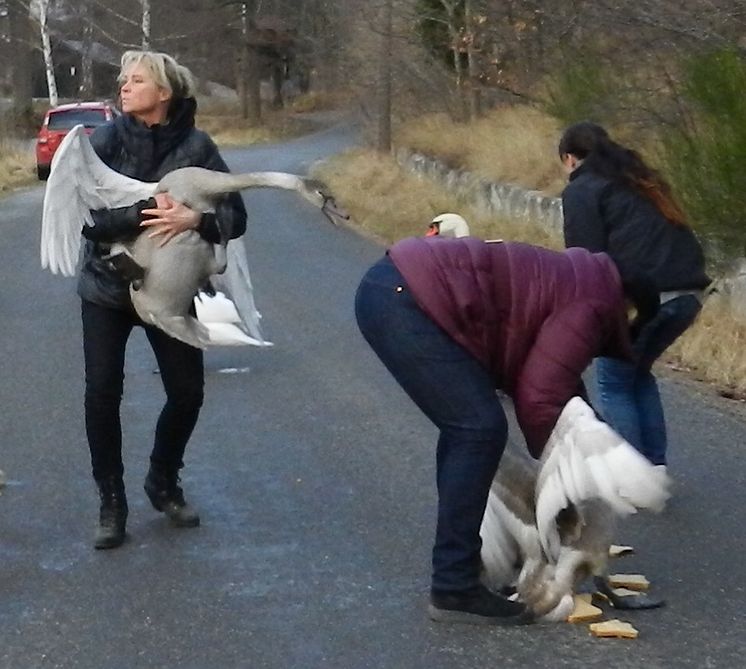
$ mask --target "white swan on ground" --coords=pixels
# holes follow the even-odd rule
[[[130,292],[135,309],[142,320],[191,345],[202,348],[212,345],[241,344],[271,345],[263,338],[259,324],[260,315],[255,306],[246,253],[241,238],[216,246],[203,240],[196,231],[188,230],[177,235],[164,245],[143,233],[133,242],[112,244],[109,258],[112,266],[122,269],[131,281]],[[41,264],[52,272],[72,276],[75,272],[81,244],[80,224],[93,225],[91,210],[124,207],[162,192],[198,211],[213,211],[217,198],[228,193],[256,187],[272,187],[295,191],[319,208],[334,222],[333,216],[348,217],[317,182],[294,174],[275,172],[231,174],[194,167],[178,169],[166,175],[157,183],[144,182],[127,177],[109,168],[96,154],[82,126],[76,126],[66,136],[54,156],[44,199],[41,241]],[[199,293],[199,307],[193,300],[208,281],[233,303],[240,320],[226,321],[216,315],[225,302],[218,304],[211,311],[215,320],[202,323],[190,315],[192,308],[202,309],[212,298],[207,293]]]
[[[604,588],[608,556],[617,518],[636,513],[637,509],[661,510],[668,498],[670,482],[665,471],[656,467],[596,416],[591,407],[577,396],[564,407],[539,462],[506,451],[491,489],[481,529],[483,576],[486,584],[493,589],[514,585],[520,598],[547,620],[563,620],[572,611],[574,588],[588,576],[593,576],[598,586]],[[643,596],[614,604],[631,608],[652,608],[662,602]]]
[[[470,230],[468,224],[464,218],[458,214],[452,213],[443,213],[434,217],[429,226],[426,236],[463,237],[470,235]]]

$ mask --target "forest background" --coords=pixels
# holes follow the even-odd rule
[[[144,47],[168,52],[190,68],[200,79],[200,124],[224,144],[258,142],[296,129],[303,112],[329,108],[354,110],[363,120],[368,147],[340,157],[324,168],[324,175],[362,227],[386,241],[421,232],[431,216],[449,208],[464,212],[479,234],[523,239],[556,247],[561,242],[516,221],[490,220],[441,189],[401,172],[391,155],[394,148],[415,150],[488,179],[558,195],[564,184],[555,147],[563,126],[587,118],[605,125],[619,142],[634,147],[667,178],[705,246],[714,276],[746,252],[746,2],[738,0],[407,0],[0,0],[0,189],[33,179],[33,158],[18,140],[34,135],[45,108],[62,100],[116,98],[115,81],[119,57],[124,50]],[[745,329],[739,321],[724,329],[722,315],[711,310],[668,359],[719,385],[723,392],[741,397],[746,391]]]

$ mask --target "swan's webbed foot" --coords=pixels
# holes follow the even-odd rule
[[[593,580],[596,591],[602,594],[615,609],[626,610],[641,610],[661,607],[665,605],[665,600],[651,596],[646,593],[640,593],[636,595],[620,596],[613,592],[613,589],[606,578],[602,576],[595,576]]]

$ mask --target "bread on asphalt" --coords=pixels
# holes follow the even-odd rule
[[[603,611],[591,603],[592,594],[582,594],[573,596],[574,606],[573,610],[566,620],[571,623],[580,623],[596,621],[600,619],[603,615]]]
[[[638,635],[638,631],[629,623],[616,619],[613,619],[602,622],[590,623],[589,628],[592,634],[597,637],[610,638],[624,638],[635,639]]]

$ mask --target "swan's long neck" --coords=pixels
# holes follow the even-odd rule
[[[282,172],[255,172],[239,174],[226,173],[197,167],[187,167],[173,171],[162,178],[157,187],[157,192],[169,192],[174,199],[198,210],[206,211],[213,205],[215,196],[241,191],[248,188],[271,187],[297,191],[304,195],[306,189],[302,178],[296,175]]]
[[[226,187],[226,191],[239,191],[247,188],[264,187],[273,187],[290,190],[302,191],[305,187],[302,179],[296,175],[282,172],[251,172],[253,173],[233,174],[226,174],[226,183],[230,185]]]

